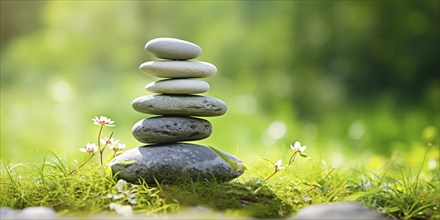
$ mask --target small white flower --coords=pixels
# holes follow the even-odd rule
[[[94,144],[87,143],[84,147],[79,149],[80,151],[88,153],[94,153],[98,151],[98,147]]]
[[[112,146],[110,145],[115,145],[119,143],[119,140],[115,140],[114,138],[110,138],[104,137],[106,138],[101,138],[100,141],[101,144],[103,145]]]
[[[282,160],[278,160],[275,164],[276,165],[274,165],[276,170],[278,171],[284,169],[284,167],[282,167]]]
[[[124,149],[125,149],[126,145],[124,144],[119,143],[116,145],[108,145],[111,150],[116,151],[120,151]]]
[[[98,119],[98,116],[96,116],[92,119],[94,124],[100,126],[105,126],[103,125],[110,127],[111,127],[115,126],[113,121],[111,119],[104,116],[100,116]]]
[[[292,151],[296,152],[300,152],[301,153],[305,151],[307,147],[308,146],[301,146],[300,142],[298,141],[296,141],[293,147],[291,144],[290,147],[292,150]]]

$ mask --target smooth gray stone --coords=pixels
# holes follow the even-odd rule
[[[293,219],[372,219],[370,220],[377,219],[387,219],[384,215],[378,213],[359,203],[349,202],[342,202],[340,203],[311,205],[302,209],[297,212]]]
[[[133,109],[139,112],[148,114],[163,115],[175,115],[198,116],[217,116],[222,115],[226,112],[227,108],[226,104],[222,101],[218,99],[210,97],[193,95],[153,95],[149,96],[145,96],[139,97],[134,100],[132,104]]]
[[[145,50],[151,54],[156,57],[165,59],[182,60],[186,60],[196,58],[200,56],[203,50],[197,45],[191,42],[173,38],[157,38],[147,42],[145,46]]]
[[[176,117],[164,116],[162,117],[157,117],[149,118],[141,120],[134,125],[132,129],[132,133],[135,138],[139,141],[143,143],[171,143],[184,141],[188,141],[199,140],[204,139],[210,136],[212,132],[212,127],[210,122],[206,120],[197,118],[187,117]]]
[[[173,183],[188,177],[195,181],[211,180],[224,181],[228,181],[238,177],[245,171],[242,169],[234,169],[210,148],[205,146],[181,143],[176,143],[172,144],[152,145],[143,146],[126,151],[112,160],[109,164],[114,174],[118,173],[118,177],[130,182],[136,183],[140,177],[150,184],[154,184],[156,179],[159,183],[166,182]],[[242,164],[241,160],[225,152],[222,153],[237,163]]]
[[[213,76],[217,73],[217,68],[212,64],[206,62],[198,61],[150,61],[141,64],[139,68],[144,74],[165,78],[201,78]]]
[[[187,79],[166,79],[168,80],[163,80],[152,82],[146,85],[145,88],[148,92],[167,94],[196,94],[206,92],[211,88],[207,82],[201,80]]]

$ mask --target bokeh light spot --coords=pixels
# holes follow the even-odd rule
[[[255,112],[257,107],[257,101],[255,97],[251,95],[247,94],[243,94],[238,96],[233,100],[236,107],[239,113],[240,112],[242,114],[251,114]]]
[[[362,122],[358,121],[354,121],[350,126],[348,131],[348,135],[351,139],[358,140],[362,138],[365,132],[364,126],[363,126]]]
[[[57,101],[61,103],[69,101],[72,95],[72,91],[71,87],[66,81],[62,80],[59,80],[53,84],[52,89],[52,97]]]
[[[432,126],[429,126],[423,129],[422,134],[423,138],[427,141],[432,141],[436,137],[437,131],[436,127]]]
[[[276,140],[281,139],[286,133],[287,128],[285,124],[286,123],[284,123],[280,121],[276,121],[272,123],[271,123],[267,130],[269,137]]]

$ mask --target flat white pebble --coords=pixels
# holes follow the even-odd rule
[[[144,63],[140,65],[139,69],[144,73],[150,75],[158,77],[167,78],[200,78],[214,76],[217,72],[217,68],[212,64],[206,62],[196,61],[150,61]]]
[[[149,83],[145,87],[146,90],[153,93],[172,94],[195,94],[207,92],[210,88],[209,84],[205,81],[190,79],[169,79],[167,80],[162,80]]]
[[[20,211],[17,215],[17,219],[55,219],[56,215],[56,213],[53,209],[46,207],[29,207]]]
[[[155,38],[157,39],[150,40],[145,46],[146,51],[156,57],[165,59],[180,60],[186,60],[195,58],[201,55],[202,49],[197,45],[191,42],[186,41],[174,38]]]

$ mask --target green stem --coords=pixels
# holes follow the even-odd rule
[[[99,149],[101,152],[101,148],[100,139],[103,128],[103,125],[101,125],[100,128],[98,135],[98,140],[97,141]]]
[[[95,154],[96,153],[92,153],[88,159],[82,164],[75,169],[70,172],[67,174],[68,176],[74,173],[84,166],[84,165],[92,159]]]
[[[100,141],[101,134],[103,129],[103,125],[101,123],[100,129],[98,135],[98,137],[97,142],[100,154],[100,160],[101,166],[103,165],[102,156],[102,151]]]
[[[112,138],[113,134],[113,132],[112,132],[108,139],[107,139],[105,144],[102,148],[102,150],[100,147],[100,157],[101,167],[103,164],[103,153],[105,149],[108,144],[107,142]]]
[[[272,174],[265,178],[266,179],[261,180],[261,182],[264,182],[268,180],[278,172],[280,170],[275,170]]]
[[[287,166],[290,166],[294,161],[296,157],[298,151],[295,151],[290,158],[288,163]]]

